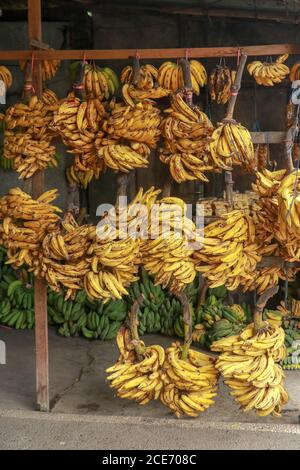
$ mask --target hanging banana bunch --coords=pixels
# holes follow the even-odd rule
[[[160,67],[158,71],[157,81],[160,86],[168,90],[175,92],[180,89],[184,88],[184,82],[183,71],[181,65],[168,61],[163,63]],[[192,87],[193,91],[196,95],[200,95],[200,88],[205,86],[207,82],[207,75],[206,71],[204,67],[199,61],[195,60],[189,60],[190,67]]]
[[[5,123],[4,140],[4,157],[12,161],[13,168],[20,174],[20,178],[30,178],[36,171],[45,169],[49,166],[57,166],[56,149],[51,142],[56,133],[48,127],[53,118],[54,113],[58,107],[58,100],[54,92],[49,90],[45,90],[41,101],[36,96],[32,96],[27,104],[23,103],[18,103],[10,107],[6,110],[4,122]]]
[[[157,85],[158,70],[150,64],[144,64],[139,69],[138,78],[134,84],[134,80],[133,67],[128,65],[122,70],[120,79],[123,86],[122,91],[123,97],[126,104],[132,106],[137,102],[149,99],[158,99],[167,96],[171,91]]]
[[[50,80],[55,77],[56,74],[60,65],[60,60],[54,59],[50,60],[43,60],[41,61],[42,71],[42,77],[43,81]],[[22,60],[24,61],[20,61],[19,65],[21,70],[24,71],[26,70],[27,62],[27,60]],[[51,48],[47,50],[53,51],[53,49]]]
[[[104,162],[98,157],[97,148],[100,144],[104,135],[101,129],[102,120],[105,114],[104,106],[98,98],[91,98],[86,101],[80,99],[71,94],[66,99],[62,101],[51,123],[51,129],[55,130],[60,136],[64,144],[69,148],[67,152],[75,155],[72,173],[68,170],[67,175],[69,181],[72,182],[72,174],[77,175],[79,172],[89,174],[73,178],[74,183],[77,179],[86,187],[92,176],[98,178],[105,169]]]
[[[57,197],[57,190],[51,190],[44,193],[35,200],[30,196],[19,188],[11,188],[6,196],[0,198],[0,244],[7,248],[8,263],[17,268],[21,266],[25,263],[31,269],[35,269],[41,252],[41,243],[47,233],[52,231],[56,228],[59,218],[60,209],[50,203]]]
[[[6,90],[10,88],[12,86],[13,80],[12,75],[10,71],[6,66],[0,65],[0,80],[4,83],[5,87]]]
[[[241,166],[245,167],[247,171],[253,171],[253,167],[255,164],[255,157],[253,145],[250,132],[243,126],[232,119],[228,120],[224,119],[222,123],[216,128],[212,135],[212,140],[210,144],[210,152],[212,159],[216,166],[221,168],[224,170],[231,170],[233,165]]]
[[[209,287],[213,288],[225,285],[228,290],[236,290],[244,280],[253,279],[257,263],[262,259],[258,252],[258,247],[255,237],[255,227],[252,218],[240,210],[236,210],[223,215],[216,221],[211,223],[204,228],[204,232],[203,245],[201,249],[194,252],[193,257],[197,271],[202,273],[203,277],[207,280]]]
[[[119,81],[117,76],[111,68],[107,67],[101,68],[97,66],[93,65],[85,64],[84,69],[83,83],[86,99],[96,99],[101,101],[106,100],[115,95],[119,87]]]
[[[151,148],[155,148],[160,135],[160,131],[159,127],[161,121],[159,109],[153,106],[153,104],[148,102],[140,102],[135,105],[131,106],[121,103],[113,105],[109,116],[104,120],[102,128],[108,137],[102,140],[98,150],[98,155],[104,162],[106,166],[111,168],[116,171],[120,171],[126,173],[135,168],[143,168],[148,166],[148,158],[150,154]]]
[[[249,73],[255,80],[259,85],[268,86],[274,86],[274,84],[281,83],[284,79],[290,72],[290,68],[283,63],[288,59],[288,54],[283,54],[276,59],[275,62],[268,62],[254,61],[248,64],[247,68]]]
[[[160,150],[160,160],[164,163],[169,165],[170,172],[174,180],[179,183],[192,180],[209,181],[204,172],[213,170],[214,166],[209,156],[209,144],[213,129],[212,124],[206,115],[197,106],[190,106],[186,103],[182,94],[178,92],[174,95],[171,95],[171,108],[164,111],[168,116],[164,118],[161,124],[162,135],[164,139],[163,146]]]
[[[167,288],[172,292],[179,292],[188,284],[194,280],[196,273],[195,267],[191,257],[193,250],[193,243],[201,242],[194,223],[186,216],[186,205],[182,199],[173,197],[166,197],[155,203],[151,211],[151,216],[148,227],[148,239],[141,242],[141,259],[146,270],[149,274],[154,276],[155,284],[161,284],[163,288]]]
[[[223,65],[217,65],[210,75],[208,81],[211,100],[215,101],[219,104],[226,104],[229,100],[230,96],[231,88],[234,83],[236,75],[236,71],[230,70],[227,66]]]
[[[300,79],[300,62],[296,62],[292,67],[290,71],[290,75],[289,77],[291,82],[295,81]]]

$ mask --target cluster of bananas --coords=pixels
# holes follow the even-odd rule
[[[4,152],[4,157],[13,161],[13,167],[19,174],[21,178],[30,178],[36,171],[44,169],[49,166],[57,166],[56,152],[55,147],[50,144],[55,134],[49,129],[49,125],[53,118],[53,114],[56,110],[58,106],[58,101],[56,95],[51,90],[45,90],[42,100],[39,100],[37,96],[32,96],[28,103],[18,103],[8,108],[5,113]]]
[[[196,417],[214,403],[213,397],[217,395],[216,390],[216,386],[218,378],[218,372],[215,367],[215,359],[193,349],[189,349],[186,360],[182,359],[182,349],[178,341],[166,349],[166,358],[164,364],[162,377],[163,383],[163,388],[160,395],[161,402],[171,410],[178,418],[186,415],[192,417]]]
[[[104,303],[112,298],[117,299],[121,299],[123,295],[128,295],[127,287],[133,282],[138,280],[137,272],[140,260],[139,255],[139,241],[133,238],[126,236],[123,232],[118,232],[113,240],[109,237],[109,225],[104,225],[98,229],[98,238],[93,241],[87,253],[91,257],[89,267],[84,279],[84,287],[89,297],[93,299],[101,299]],[[103,234],[99,237],[99,230],[101,230]],[[107,232],[107,238],[101,237]]]
[[[204,232],[203,245],[201,249],[194,252],[193,257],[197,271],[201,272],[206,279],[210,287],[212,288],[224,285],[230,290],[234,290],[244,283],[253,278],[253,272],[255,271],[257,263],[262,258],[258,253],[258,247],[255,240],[255,229],[253,221],[250,216],[246,215],[240,210],[236,210],[229,213],[222,215],[217,221],[213,222],[205,227]]]
[[[158,71],[157,81],[160,86],[168,90],[175,92],[180,89],[184,88],[184,77],[182,68],[180,64],[173,63],[173,62],[168,61],[163,63],[160,67]],[[207,80],[207,75],[206,71],[204,67],[199,61],[195,60],[190,60],[189,63],[190,67],[192,87],[193,91],[196,95],[200,95],[200,87],[206,86]]]
[[[82,171],[78,170],[75,164],[73,164],[66,168],[65,173],[66,179],[69,185],[72,186],[77,186],[86,189],[92,180],[94,176],[94,171],[92,170]],[[102,163],[103,167],[97,166],[97,170],[96,177],[99,177],[101,173],[105,170],[105,166],[103,161]]]
[[[245,127],[233,120],[225,121],[215,129],[212,135],[212,140],[210,144],[210,152],[212,159],[216,166],[225,170],[231,170],[232,165],[242,165],[249,171],[255,170],[255,158],[253,145],[250,132]]]
[[[274,84],[281,83],[284,79],[290,72],[290,68],[283,63],[288,59],[288,54],[283,54],[276,59],[275,62],[268,62],[254,61],[248,64],[247,68],[249,73],[255,80],[259,85],[268,86],[274,86]]]
[[[275,363],[284,359],[286,353],[286,349],[284,345],[284,330],[280,327],[271,327],[266,322],[266,327],[258,332],[255,331],[253,323],[249,325],[238,335],[222,339],[212,344],[211,349],[221,353],[216,363],[216,367],[221,373],[225,380],[225,384],[229,386],[232,391],[229,393],[234,397],[245,412],[253,410],[260,416],[266,416],[270,414],[274,416],[280,416],[282,406],[288,402],[288,395],[284,387],[284,374],[280,365]]]
[[[50,80],[56,75],[58,69],[60,64],[60,60],[54,59],[50,60],[42,60],[41,63],[42,71],[42,75],[43,81]],[[20,67],[22,71],[25,71],[27,65],[27,61],[26,60],[24,61],[20,61]],[[51,48],[47,50],[53,50]]]
[[[145,405],[154,399],[158,399],[163,385],[161,376],[162,369],[165,359],[165,350],[159,345],[154,345],[145,347],[144,343],[140,341],[140,346],[143,350],[142,357],[140,361],[135,352],[134,344],[133,346],[130,333],[126,328],[121,327],[116,338],[120,354],[118,361],[112,366],[105,371],[110,374],[107,378],[110,382],[110,387],[116,390],[116,395],[120,398],[126,398],[134,401],[141,405]]]
[[[179,183],[186,181],[199,179],[201,181],[208,181],[204,172],[213,169],[212,163],[209,157],[209,147],[210,137],[213,131],[212,124],[206,115],[196,106],[191,107],[185,102],[182,93],[178,93],[171,95],[171,108],[164,111],[169,115],[163,119],[161,126],[164,143],[163,147],[160,151],[160,158],[162,162],[168,164],[173,179]]]
[[[234,83],[236,75],[236,71],[231,71],[227,66],[217,65],[210,75],[208,81],[209,87],[209,91],[211,99],[219,104],[226,104],[229,100],[230,96],[231,88]]]
[[[167,96],[171,91],[156,85],[158,75],[158,71],[152,64],[145,64],[140,67],[137,79],[134,83],[133,67],[128,65],[122,70],[120,79],[123,85],[122,92],[126,104],[134,106],[135,101],[141,101],[147,99],[158,99]]]
[[[116,171],[127,172],[135,168],[142,168],[148,166],[148,159],[151,149],[155,147],[160,135],[160,111],[148,102],[140,102],[133,106],[133,107],[122,103],[113,105],[110,114],[106,120],[104,120],[102,127],[109,137],[102,140],[101,144],[98,148],[98,155],[100,161],[103,160],[105,165]]]
[[[105,168],[104,163],[97,155],[97,149],[104,135],[101,129],[101,124],[105,111],[102,102],[97,98],[91,98],[86,101],[82,101],[70,94],[66,99],[62,101],[51,123],[50,127],[59,134],[63,142],[69,149],[67,152],[75,155],[72,174],[68,171],[71,180],[75,183],[77,179],[85,185],[90,181],[91,175],[98,179]],[[80,173],[86,173],[90,174],[81,176]],[[75,177],[72,178],[73,173]]]
[[[149,238],[141,243],[141,258],[144,266],[147,272],[154,276],[155,284],[160,284],[164,287],[168,287],[171,292],[179,292],[188,284],[194,280],[196,272],[191,256],[193,252],[194,244],[200,243],[200,238],[192,221],[186,217],[186,207],[184,201],[178,198],[172,197],[164,197],[152,209],[148,229],[148,234]]]
[[[0,199],[0,217],[1,221],[0,230],[0,242],[7,250],[8,263],[17,268],[26,263],[30,269],[36,269],[36,261],[40,254],[41,243],[47,232],[54,230],[59,219],[58,213],[62,211],[50,203],[58,196],[56,190],[51,190],[44,193],[35,200],[19,188],[13,188],[9,190],[8,194]]]
[[[258,268],[253,275],[253,278],[243,283],[243,287],[244,291],[252,291],[256,289],[257,294],[261,294],[271,287],[278,285],[280,279],[286,281],[286,272],[282,267],[278,266],[273,266],[271,267]],[[298,270],[297,268],[290,268],[288,271],[288,282],[292,282],[295,278],[295,276]],[[257,251],[261,254],[261,249]]]
[[[296,62],[291,68],[290,73],[290,81],[292,82],[300,79],[300,62]]]
[[[10,71],[6,66],[0,65],[0,80],[4,83],[6,90],[12,86],[13,80],[12,75]]]
[[[37,96],[30,97],[28,104],[22,103],[18,103],[10,107],[6,110],[4,122],[5,123],[4,140],[4,157],[12,161],[14,169],[20,174],[20,178],[30,178],[36,171],[45,169],[48,166],[57,166],[56,152],[55,147],[50,143],[55,134],[49,130],[49,125],[58,106],[58,99],[54,92],[50,90],[45,90],[41,101]]]
[[[119,83],[117,75],[115,73],[111,68],[107,67],[102,68],[88,64],[84,66],[83,87],[84,85],[85,94],[88,99],[92,98],[100,100],[108,99],[116,93],[119,87]]]

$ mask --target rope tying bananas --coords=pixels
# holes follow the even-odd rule
[[[249,73],[255,80],[259,85],[268,86],[274,86],[274,84],[281,83],[284,79],[290,72],[290,68],[283,63],[288,59],[288,54],[283,54],[276,59],[275,62],[268,62],[254,61],[248,64],[247,68]]]
[[[206,115],[196,106],[189,106],[184,100],[182,93],[177,93],[171,96],[171,108],[164,111],[169,115],[164,118],[161,124],[162,133],[164,140],[163,148],[160,149],[160,160],[164,163],[168,164],[173,179],[179,183],[186,181],[199,179],[201,181],[209,181],[204,172],[213,170],[214,166],[209,156],[209,143],[213,128],[212,124]]]
[[[227,66],[217,65],[210,75],[208,83],[209,85],[209,91],[211,100],[215,101],[219,104],[226,104],[229,100],[230,96],[231,88],[234,83],[236,75],[236,71],[231,71]]]
[[[278,327],[272,327],[265,323],[265,328],[258,332],[255,331],[253,323],[249,325],[238,335],[224,338],[212,344],[211,349],[221,353],[216,363],[216,367],[221,373],[224,378],[225,384],[229,386],[232,391],[230,393],[240,405],[242,409],[246,412],[254,409],[259,416],[266,416],[270,414],[274,416],[280,416],[282,406],[288,402],[288,395],[284,387],[284,374],[281,367],[275,363],[284,359],[286,353],[286,349],[284,345],[284,332],[282,328]]]
[[[184,82],[183,71],[181,65],[168,61],[163,63],[160,67],[158,71],[157,81],[160,86],[168,90],[175,92],[180,89],[184,88]],[[189,62],[191,74],[191,79],[193,92],[197,95],[201,94],[200,93],[200,87],[206,86],[207,80],[207,75],[206,71],[204,67],[199,61],[195,60],[190,60]]]

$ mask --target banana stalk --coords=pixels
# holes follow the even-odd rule
[[[129,313],[129,319],[131,336],[133,341],[136,353],[138,357],[138,360],[141,361],[143,357],[143,355],[145,351],[145,347],[141,341],[139,337],[138,329],[139,325],[138,316],[138,311],[141,306],[143,303],[144,299],[144,295],[140,293],[140,296],[135,300]]]
[[[278,286],[274,286],[269,289],[266,290],[259,298],[256,304],[253,316],[254,326],[255,331],[258,332],[264,329],[266,325],[266,323],[264,322],[262,317],[264,309],[269,299],[274,296],[278,292],[279,288]]]
[[[181,303],[183,308],[184,335],[184,343],[182,349],[182,360],[187,360],[188,356],[189,349],[192,342],[192,317],[191,306],[188,300],[187,296],[184,292],[180,292],[176,294],[176,296]]]

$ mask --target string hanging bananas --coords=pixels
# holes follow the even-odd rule
[[[276,363],[284,359],[286,353],[286,349],[284,345],[284,330],[280,327],[271,326],[266,322],[264,327],[261,331],[256,332],[253,324],[248,325],[240,334],[219,340],[212,344],[211,349],[221,353],[216,363],[216,367],[220,372],[224,378],[225,384],[229,386],[231,390],[230,394],[235,397],[241,408],[246,412],[254,409],[259,416],[266,416],[270,414],[274,416],[280,416],[282,407],[288,400],[288,395],[284,387],[284,374],[280,365]]]
[[[7,90],[11,87],[13,82],[13,78],[11,73],[9,69],[6,66],[0,65],[0,80],[4,83],[5,87],[6,91]]]
[[[18,103],[10,107],[6,110],[4,122],[5,123],[4,140],[4,157],[12,161],[13,167],[23,179],[31,177],[36,171],[44,169],[49,166],[56,167],[58,163],[56,156],[56,148],[50,143],[56,134],[48,127],[58,106],[58,101],[55,93],[49,90],[45,90],[41,101],[35,96],[31,97],[28,104],[22,103]]]
[[[281,83],[284,79],[290,72],[290,68],[283,63],[288,59],[288,54],[283,54],[276,59],[275,62],[268,62],[254,61],[248,64],[247,68],[249,73],[255,80],[259,85],[268,86],[273,86],[278,83]]]
[[[229,101],[231,88],[234,83],[235,79],[236,73],[235,71],[231,71],[228,67],[221,65],[217,65],[210,75],[208,80],[210,97],[212,101],[216,101],[218,105],[219,104],[225,104]]]
[[[179,342],[175,342],[166,351],[166,358],[163,367],[163,375],[162,373],[163,387],[160,396],[161,402],[171,410],[178,418],[186,415],[192,417],[196,417],[214,403],[214,396],[216,396],[216,386],[218,378],[218,372],[215,366],[215,359],[193,349],[189,349],[187,359],[182,360],[182,348]]]
[[[210,152],[212,159],[216,166],[225,170],[231,170],[233,165],[243,166],[249,171],[255,170],[255,157],[253,145],[249,131],[245,127],[233,120],[224,120],[222,124],[215,129],[212,135],[212,140],[210,144]]]
[[[255,238],[255,227],[252,218],[240,210],[236,210],[223,215],[216,221],[208,225],[204,229],[204,236],[202,242],[202,246],[199,250],[195,250],[193,254],[196,270],[202,273],[203,277],[207,280],[209,287],[213,288],[225,285],[228,290],[235,290],[244,282],[253,278],[257,263],[261,260]]]
[[[160,86],[168,90],[175,92],[180,89],[184,88],[184,82],[183,71],[181,65],[168,61],[163,63],[160,67],[158,71],[157,81]],[[205,86],[207,82],[207,75],[206,71],[204,67],[199,61],[195,60],[189,60],[190,67],[192,86],[193,91],[196,95],[200,95],[200,88]]]
[[[190,106],[185,102],[182,93],[177,93],[171,96],[171,108],[166,109],[167,116],[163,120],[161,124],[162,135],[164,139],[162,148],[160,148],[160,160],[164,163],[169,165],[169,169],[173,179],[179,183],[198,179],[207,183],[208,179],[204,172],[213,170],[214,166],[209,156],[209,144],[213,129],[212,124],[206,115],[196,106]]]
[[[56,74],[60,65],[60,60],[54,59],[52,60],[43,60],[41,61],[42,71],[42,77],[43,81],[50,80],[55,77]],[[27,63],[26,59],[25,61],[20,61],[20,69],[23,71],[27,70],[26,69]],[[53,50],[51,47],[49,50]]]
[[[165,359],[165,350],[159,345],[145,346],[143,342],[140,342],[140,347],[144,349],[142,354],[143,358],[139,361],[132,345],[129,331],[123,327],[119,331],[116,338],[118,347],[120,352],[120,356],[117,362],[105,371],[109,374],[107,378],[110,382],[110,387],[116,390],[116,395],[120,398],[125,398],[136,402],[141,405],[145,405],[151,401],[159,398],[163,384],[161,376],[161,372]]]

